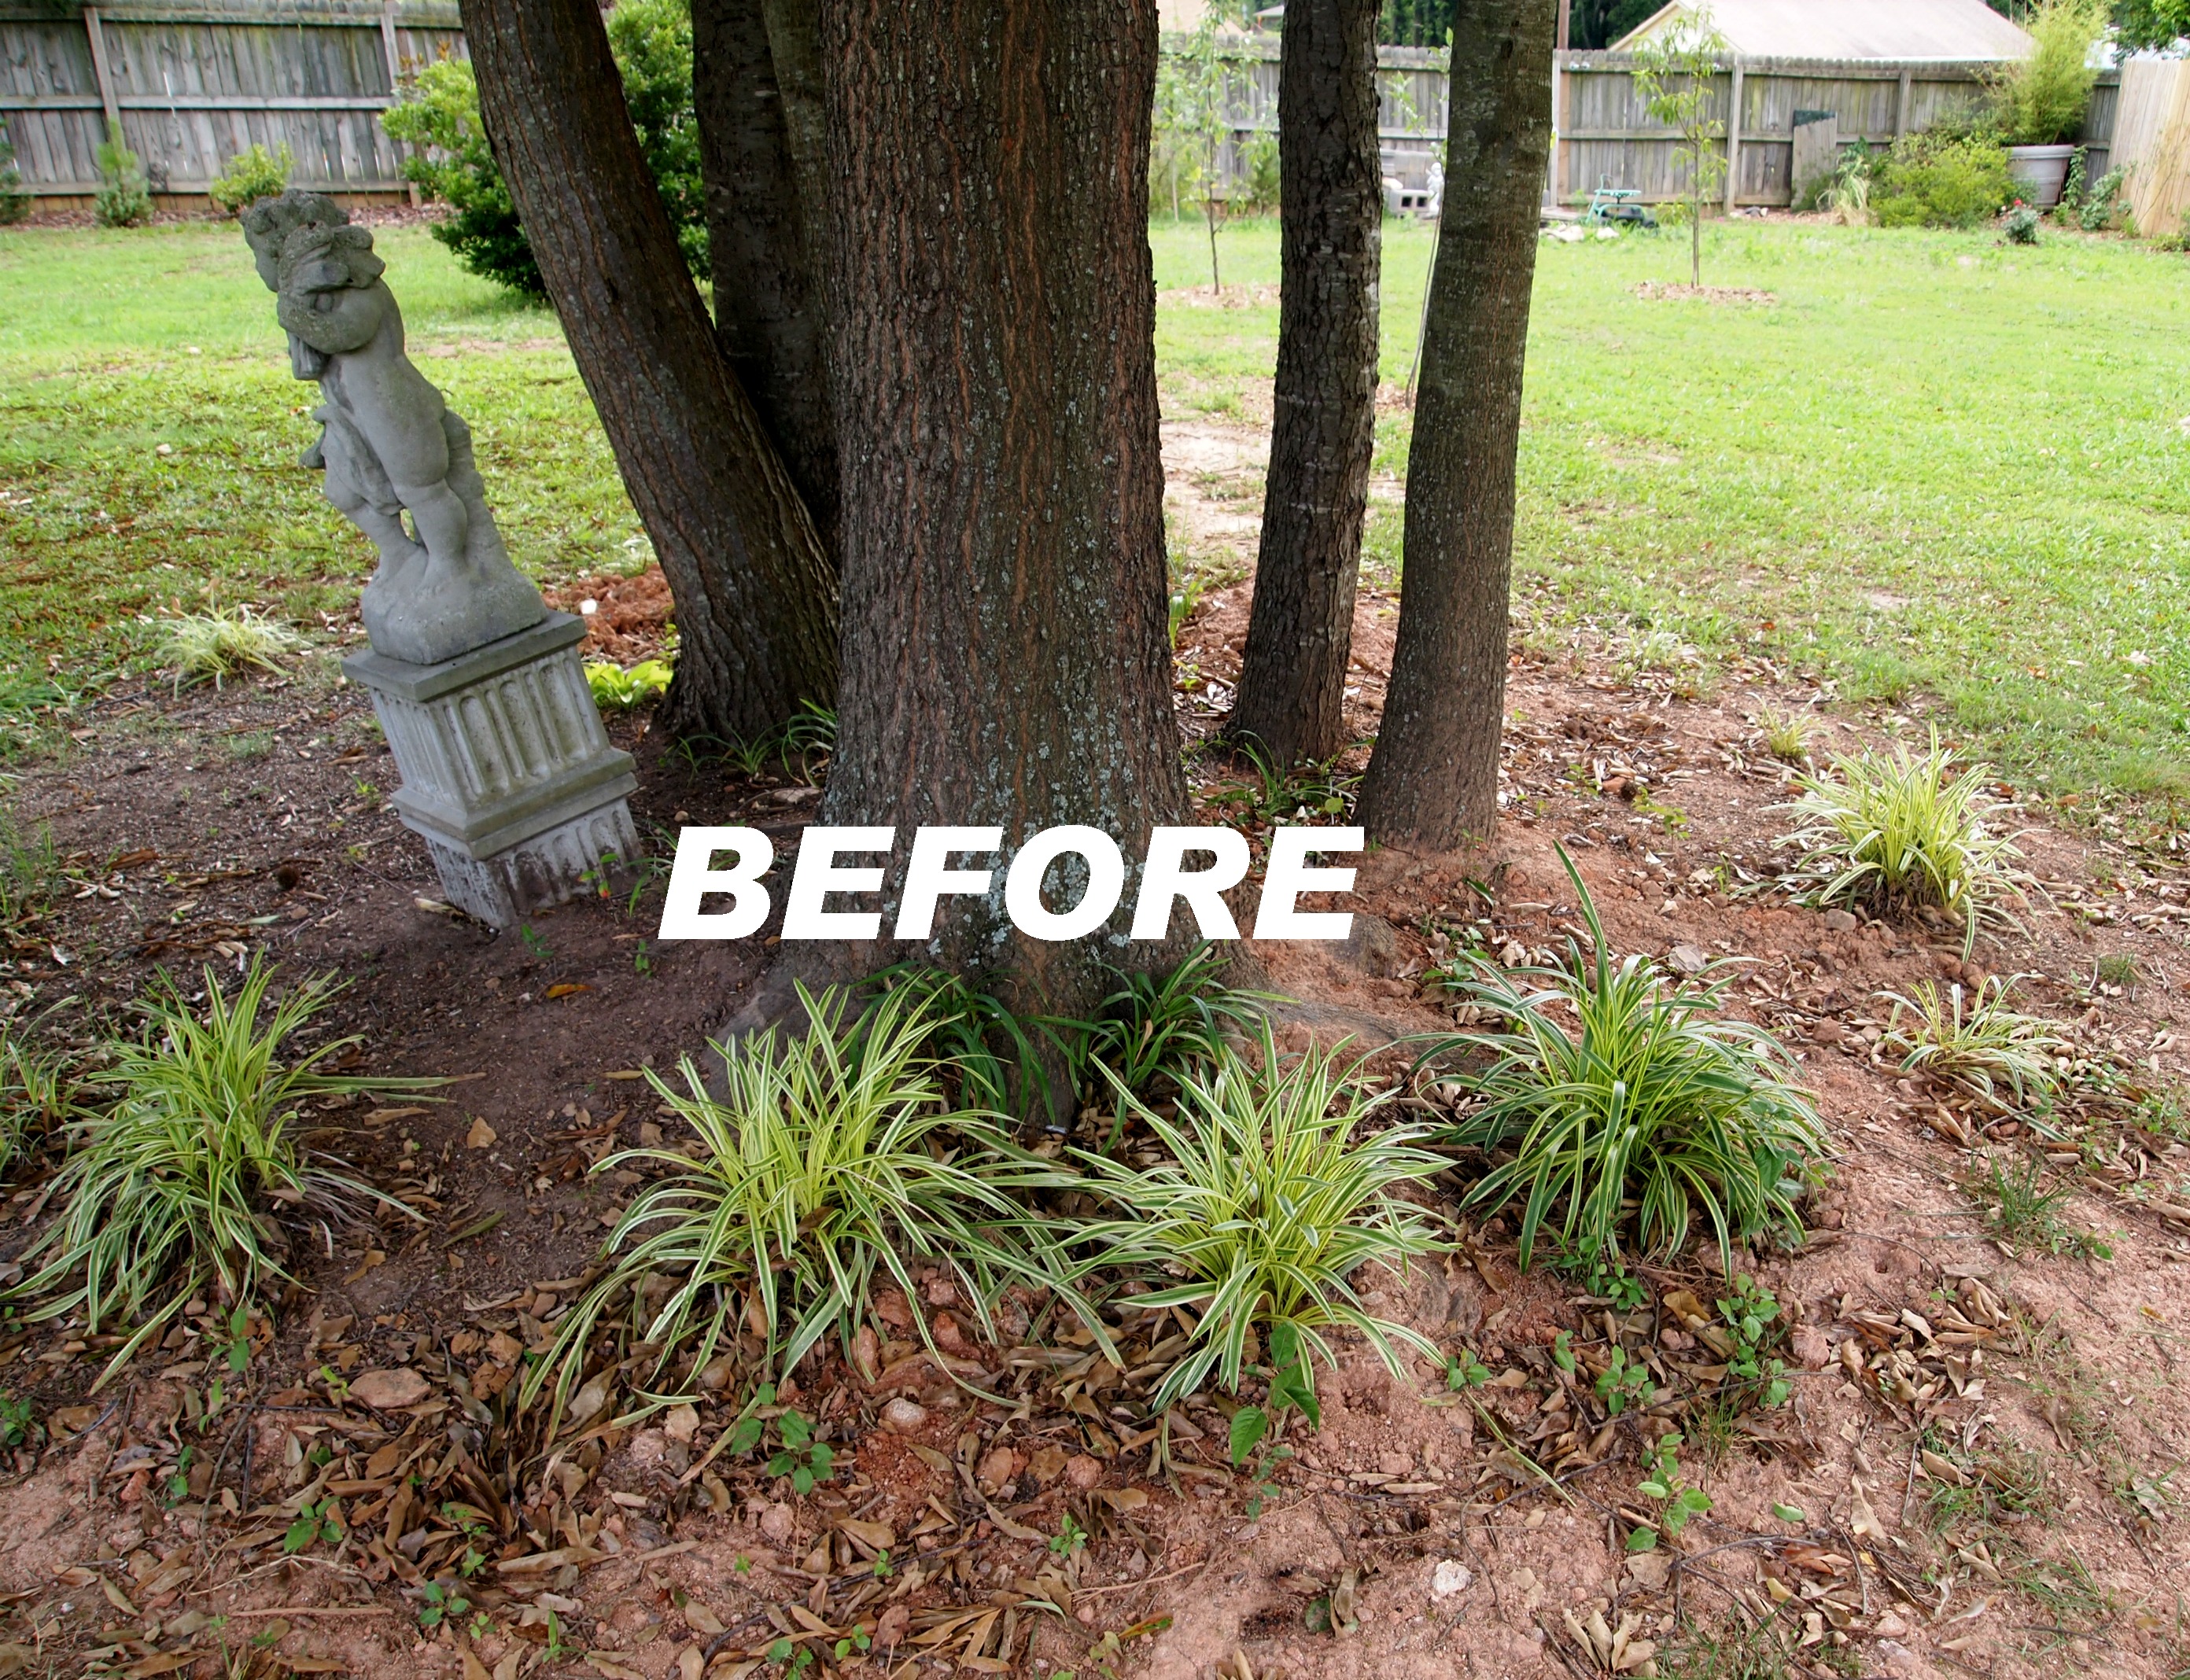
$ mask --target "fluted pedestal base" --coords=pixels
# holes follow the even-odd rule
[[[563,900],[638,856],[640,846],[626,799],[636,785],[633,758],[610,745],[576,650],[586,627],[576,616],[556,613],[536,626],[437,665],[416,665],[369,651],[343,661],[349,679],[369,689],[402,781],[391,802],[406,824],[426,840],[448,902],[497,928],[512,925],[528,911]]]

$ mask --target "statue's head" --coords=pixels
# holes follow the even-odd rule
[[[257,270],[269,291],[281,291],[281,268],[284,249],[293,236],[348,228],[350,220],[343,209],[324,194],[292,188],[274,197],[260,200],[246,209],[241,218],[246,238],[252,251]],[[370,235],[356,230],[369,252]]]

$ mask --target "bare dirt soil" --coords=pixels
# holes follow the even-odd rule
[[[439,1103],[394,1093],[326,1111],[322,1142],[421,1211],[298,1253],[298,1287],[253,1321],[241,1375],[211,1305],[99,1390],[105,1339],[14,1320],[0,1327],[0,1387],[30,1407],[0,1513],[0,1673],[315,1672],[695,1680],[794,1670],[1193,1677],[2024,1674],[2068,1668],[2159,1680],[2190,1665],[2180,1601],[2190,1541],[2171,1478],[2190,1444],[2173,1382],[2190,1327],[2190,1161],[2155,1097],[2178,1084],[2190,884],[2165,843],[2138,848],[2026,814],[2034,894],[2017,932],[1964,953],[1949,930],[1801,910],[1775,884],[1790,770],[1767,756],[1753,719],[1763,704],[1814,712],[1819,753],[1922,732],[1922,707],[1857,712],[1762,664],[1701,673],[1672,650],[1529,634],[1512,669],[1504,821],[1493,844],[1451,857],[1369,856],[1345,946],[1253,948],[1292,1042],[1451,1030],[1455,1013],[1427,971],[1468,948],[1508,965],[1557,956],[1580,922],[1555,844],[1574,858],[1614,947],[1686,968],[1741,957],[1728,1012],[1771,1026],[1800,1056],[1839,1151],[1801,1251],[1737,1257],[1783,1308],[1772,1339],[1791,1393],[1773,1407],[1728,1369],[1716,1253],[1642,1268],[1616,1297],[1518,1263],[1510,1221],[1461,1211],[1467,1161],[1438,1186],[1456,1244],[1443,1263],[1370,1282],[1370,1297],[1489,1380],[1457,1390],[1425,1363],[1397,1379],[1359,1347],[1321,1382],[1322,1430],[1292,1428],[1259,1478],[1230,1467],[1224,1406],[1195,1395],[1158,1432],[1143,1414],[1176,1326],[1115,1303],[1121,1369],[1017,1297],[986,1343],[943,1278],[882,1300],[872,1342],[809,1359],[784,1396],[838,1446],[834,1474],[806,1496],[727,1442],[744,1397],[732,1388],[628,1427],[591,1418],[548,1450],[513,1397],[638,1177],[589,1171],[613,1146],[657,1140],[664,1119],[638,1071],[695,1051],[757,976],[765,946],[655,944],[652,883],[621,883],[498,937],[438,907],[423,854],[383,805],[394,774],[361,696],[312,663],[287,680],[174,694],[157,684],[101,701],[63,757],[24,768],[9,803],[20,824],[49,823],[72,884],[48,913],[14,926],[1,982],[17,1028],[81,1044],[127,1017],[156,969],[234,972],[252,951],[347,981],[326,1030],[360,1035],[355,1070],[457,1076]],[[2015,974],[2021,1006],[2052,1017],[2119,1095],[2040,1115],[1900,1075],[1880,992]],[[791,835],[814,792],[789,770],[752,779],[663,743],[638,713],[612,726],[640,759],[642,825],[753,820]],[[1209,596],[1180,636],[1182,722],[1198,738],[1223,714],[1245,625],[1245,581]],[[1626,1535],[1656,1511],[1642,1466],[1669,1427],[1711,1508],[1653,1552],[1630,1553]],[[642,581],[587,579],[599,646],[627,661],[657,649],[665,602]],[[1189,520],[1238,518],[1226,476],[1258,474],[1253,435],[1198,428],[1203,460],[1172,485]],[[1365,736],[1387,672],[1396,600],[1363,592],[1350,706]],[[1988,1217],[1987,1161],[2030,1162],[2062,1199],[2012,1240]],[[1198,751],[1190,762],[1206,820],[1272,806],[1240,766]],[[26,1166],[0,1217],[0,1257],[16,1255],[43,1217],[51,1154]],[[1652,1391],[1613,1416],[1597,1381],[1617,1350]],[[921,1348],[912,1314],[925,1315],[951,1372]]]

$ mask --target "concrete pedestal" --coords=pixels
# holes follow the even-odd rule
[[[436,665],[416,665],[370,651],[344,660],[348,678],[369,689],[402,781],[391,802],[406,825],[428,842],[447,901],[496,928],[511,926],[529,911],[569,899],[609,860],[628,866],[640,848],[626,798],[636,785],[633,759],[610,744],[576,651],[586,629],[578,616],[553,612],[539,624]]]

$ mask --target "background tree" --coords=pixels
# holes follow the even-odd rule
[[[1378,292],[1382,211],[1376,53],[1376,0],[1291,0],[1285,21],[1279,99],[1282,285],[1273,434],[1251,617],[1240,681],[1227,730],[1237,740],[1255,741],[1279,767],[1330,757],[1346,744],[1343,700],[1374,433],[1378,355]]]
[[[1730,48],[1711,23],[1707,11],[1699,14],[1682,13],[1666,28],[1637,46],[1634,84],[1653,120],[1676,129],[1675,159],[1685,167],[1682,201],[1691,232],[1692,286],[1700,287],[1700,230],[1705,206],[1723,184],[1728,163],[1721,143],[1727,132],[1725,122],[1713,114],[1717,62]]]
[[[1538,220],[1552,133],[1551,65],[1557,0],[1459,0],[1455,9],[1444,197],[1410,456],[1404,534],[1405,564],[1400,622],[1382,721],[1361,797],[1361,820],[1374,840],[1413,849],[1445,850],[1494,828],[1505,678],[1520,406]]]
[[[1217,235],[1226,207],[1226,163],[1245,82],[1247,57],[1233,19],[1211,4],[1191,35],[1176,38],[1163,59],[1154,109],[1163,127],[1162,149],[1170,159],[1175,196],[1182,167],[1189,178],[1206,218],[1210,249],[1213,292],[1222,293]]]
[[[2119,13],[2120,44],[2125,51],[2164,50],[2190,34],[2190,0],[2128,0]]]
[[[820,39],[832,173],[831,296],[859,302],[837,311],[831,357],[844,476],[842,531],[844,627],[838,742],[821,811],[830,823],[997,825],[1008,849],[1047,825],[1091,824],[1138,858],[1152,824],[1179,821],[1185,798],[1172,694],[1154,344],[1155,290],[1147,229],[1150,113],[1158,50],[1154,0],[824,0]],[[985,900],[953,900],[938,947],[950,962],[980,972],[1016,1003],[1086,1013],[1104,992],[1099,960],[1145,953],[1092,938],[1045,943],[1014,933],[1004,914],[1001,870]],[[1052,894],[1053,909],[1077,902],[1076,883]]]
[[[814,0],[693,0],[695,70],[693,86],[707,188],[707,220],[715,265],[715,323],[720,353],[757,410],[835,565],[839,467],[826,357],[827,311],[824,292],[827,179]]]
[[[623,478],[673,591],[680,644],[677,673],[666,702],[666,722],[676,730],[751,739],[793,714],[803,701],[835,699],[835,579],[816,530],[752,404],[718,352],[713,331],[633,129],[599,10],[590,0],[466,0],[462,10],[487,134]]]

